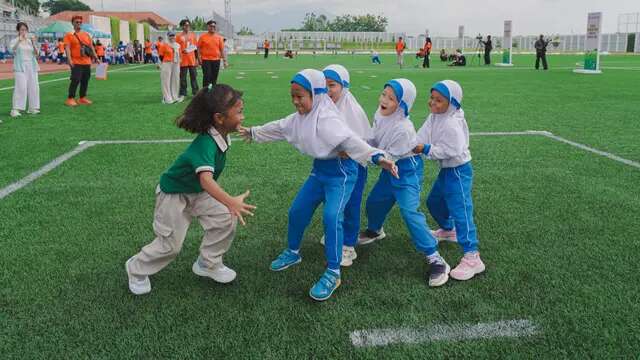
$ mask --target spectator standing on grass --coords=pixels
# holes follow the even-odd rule
[[[216,85],[222,60],[224,66],[226,66],[227,61],[224,47],[225,45],[223,37],[217,33],[216,28],[217,25],[215,21],[211,20],[207,22],[207,33],[201,35],[198,40],[197,45],[197,49],[198,62],[201,63],[203,74],[203,87],[206,87],[210,84]]]
[[[134,40],[134,57],[135,57],[134,61],[137,63],[141,63],[143,60],[143,46],[138,40]]]
[[[264,53],[264,58],[267,59],[268,57],[270,47],[270,43],[268,39],[265,39],[263,43]]]
[[[404,41],[403,42],[403,37],[399,37],[397,43],[395,44],[395,48],[397,56],[397,63],[400,67],[401,69],[403,66],[403,54],[406,48],[406,45]]]
[[[129,289],[135,296],[151,292],[150,275],[156,274],[172,262],[180,251],[193,218],[197,218],[204,230],[199,256],[192,265],[192,271],[198,276],[210,278],[219,283],[228,283],[236,279],[236,272],[223,264],[223,257],[230,247],[235,236],[238,221],[245,225],[244,216],[251,215],[256,207],[245,202],[249,191],[233,197],[223,189],[218,182],[225,165],[230,143],[230,134],[237,131],[244,119],[242,93],[225,84],[204,88],[196,95],[180,117],[176,120],[177,126],[197,135],[189,147],[161,177],[155,192],[156,204],[153,220],[153,227],[156,238],[125,263]]]
[[[182,102],[185,98],[179,96],[179,89],[180,59],[181,53],[180,45],[175,40],[175,33],[170,31],[167,35],[169,41],[165,44],[161,45],[160,49],[160,53],[163,60],[161,64],[157,65],[161,72],[161,84],[164,104],[172,104],[178,102]]]
[[[180,27],[184,30],[175,36],[178,44],[180,44],[181,50],[180,84],[180,96],[187,96],[187,74],[189,75],[192,94],[194,95],[198,92],[197,73],[197,38],[195,33],[191,32],[191,25],[189,19],[184,19],[180,21]]]
[[[484,47],[484,59],[485,65],[490,65],[491,59],[491,58],[490,54],[493,49],[491,37],[492,36],[488,35],[486,41],[484,41],[480,40],[480,42]]]
[[[128,42],[126,46],[126,59],[128,64],[132,64],[134,61],[135,54],[135,50],[132,42]]]
[[[546,53],[547,47],[551,40],[544,40],[544,36],[540,35],[539,39],[535,42],[534,46],[536,50],[536,55],[535,70],[539,70],[540,60],[542,60],[543,68],[544,70],[548,70],[548,66],[546,58]]]
[[[91,37],[87,32],[81,30],[82,21],[82,16],[74,16],[71,21],[75,31],[67,33],[64,38],[66,52],[71,73],[71,81],[69,86],[68,95],[65,105],[74,107],[80,104],[87,105],[91,105],[92,101],[87,98],[88,85],[90,80],[92,59],[96,59],[95,51]],[[76,92],[79,84],[80,87],[79,100],[75,101]]]
[[[424,57],[423,64],[423,68],[429,68],[430,66],[430,55],[432,47],[432,42],[430,37],[426,37],[425,44],[423,50]]]
[[[29,105],[28,114],[38,114],[40,111],[40,98],[39,93],[38,70],[37,56],[38,52],[37,40],[35,36],[29,36],[27,23],[19,22],[16,27],[19,35],[11,41],[10,48],[14,55],[13,67],[15,83],[13,97],[13,105],[9,116],[14,117],[21,116],[21,111],[25,111],[28,99]]]
[[[100,62],[104,62],[105,54],[105,49],[103,44],[98,40],[97,41],[95,46],[96,56],[97,58]]]
[[[152,43],[149,39],[145,39],[144,46],[144,64],[151,63],[152,59],[152,48],[153,44]]]
[[[58,55],[58,64],[62,64],[66,63],[65,48],[64,42],[62,38],[59,38],[56,47],[57,45]]]

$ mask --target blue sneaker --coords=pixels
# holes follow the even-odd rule
[[[301,255],[294,252],[287,248],[271,263],[270,268],[273,271],[280,271],[284,270],[293,265],[300,263],[302,260]]]
[[[312,299],[319,301],[323,301],[329,299],[334,291],[341,285],[340,275],[333,271],[328,268],[323,274],[319,280],[310,290],[309,294]]]

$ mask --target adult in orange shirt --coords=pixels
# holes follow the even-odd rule
[[[423,68],[429,68],[430,66],[430,55],[432,47],[432,41],[430,37],[426,37],[425,44],[423,50],[424,57],[423,64]]]
[[[155,50],[157,51],[160,62],[162,62],[161,48],[164,44],[163,37],[161,36],[160,35],[157,39],[157,40],[154,45],[155,46]]]
[[[74,16],[71,21],[75,31],[66,34],[64,38],[65,50],[71,71],[71,80],[68,93],[68,98],[65,102],[65,105],[73,107],[79,104],[89,105],[93,103],[86,97],[91,73],[91,69],[92,59],[96,59],[95,51],[91,37],[87,32],[81,30],[82,21],[82,16]],[[76,103],[75,96],[79,84],[80,86],[80,98]],[[83,46],[91,49],[90,54],[82,50]]]
[[[197,75],[197,39],[195,33],[190,31],[190,22],[187,18],[179,21],[183,31],[176,35],[176,42],[181,46],[180,82],[180,96],[187,96],[187,83],[186,76],[189,72],[192,94],[194,95],[198,92]]]
[[[152,61],[152,42],[148,39],[146,39],[144,43],[144,62],[145,64],[153,62]]]
[[[105,51],[104,44],[103,46],[99,40],[96,43],[95,48],[95,52],[98,59],[102,62],[104,62]]]
[[[62,38],[59,38],[58,41],[57,45],[58,55],[58,64],[65,63],[67,58],[66,59],[65,50],[65,46],[64,42]]]
[[[395,48],[397,55],[397,62],[400,66],[401,69],[403,65],[403,53],[406,47],[402,37],[399,37],[397,43],[396,42]]]
[[[270,41],[269,43],[268,39],[265,39],[263,44],[264,50],[264,58],[267,60],[270,47]]]
[[[159,54],[162,58],[162,63],[158,65],[161,71],[161,84],[164,104],[172,104],[177,102],[181,102],[185,99],[179,95],[180,53],[181,55],[180,46],[175,40],[176,37],[174,32],[170,32],[167,34],[168,42],[161,44],[158,50]]]
[[[227,61],[224,50],[224,39],[216,31],[216,22],[212,20],[207,22],[208,32],[201,35],[197,43],[199,60],[202,66],[203,76],[203,87],[206,87],[211,84],[215,85],[219,74],[221,58],[223,60],[225,68],[227,65]]]

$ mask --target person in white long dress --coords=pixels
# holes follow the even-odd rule
[[[16,28],[19,36],[10,42],[10,50],[14,55],[14,62],[13,67],[14,71],[15,83],[13,97],[13,105],[10,113],[11,117],[16,117],[21,116],[21,112],[26,110],[27,100],[29,101],[28,114],[38,114],[40,111],[40,103],[38,73],[39,69],[37,61],[38,50],[36,36],[29,37],[27,24],[23,22],[19,22]]]

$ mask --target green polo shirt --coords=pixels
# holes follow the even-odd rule
[[[177,159],[171,167],[160,176],[160,188],[165,193],[198,193],[203,191],[198,176],[200,172],[207,171],[212,172],[214,180],[218,179],[224,169],[229,140],[223,138],[213,127],[208,134],[199,134],[184,152]]]

